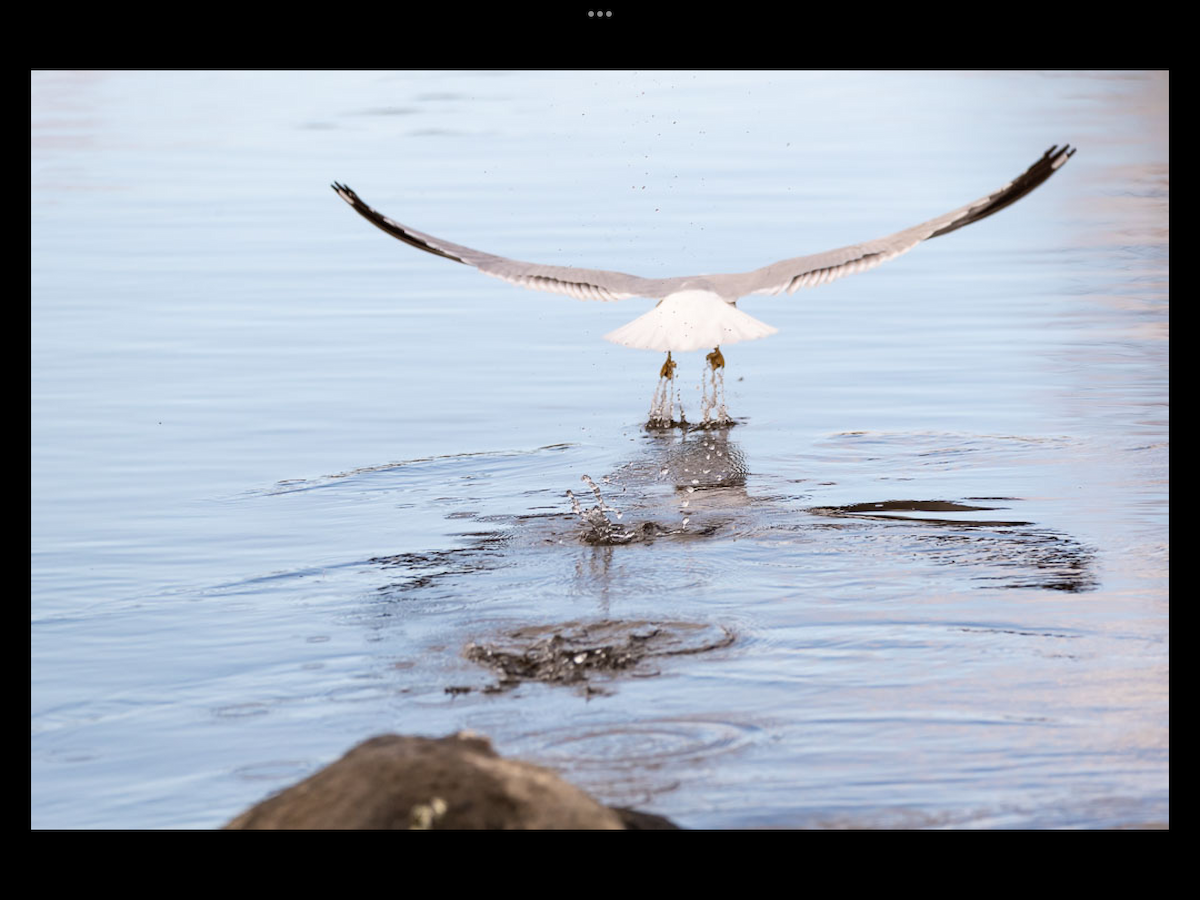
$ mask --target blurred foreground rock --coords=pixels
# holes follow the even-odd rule
[[[344,757],[299,783],[249,809],[224,827],[231,829],[670,829],[678,827],[660,816],[606,807],[547,769],[499,757],[485,737],[462,733],[439,739],[386,735],[372,738],[351,749]]]

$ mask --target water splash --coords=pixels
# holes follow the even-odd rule
[[[578,538],[587,544],[612,545],[674,537],[693,539],[709,535],[718,527],[726,507],[744,505],[748,466],[738,446],[729,440],[727,428],[703,430],[693,425],[677,435],[664,431],[646,437],[648,451],[636,460],[625,463],[611,476],[595,481],[585,474],[580,477],[595,496],[595,504],[587,510],[573,491],[566,491],[575,515],[584,527]],[[651,517],[631,525],[620,524],[623,513],[606,502],[602,488],[610,497],[617,493],[628,497],[622,505],[631,504],[629,519]]]
[[[681,397],[676,386],[674,374],[674,365],[672,362],[668,374],[661,375],[652,399],[647,428],[665,429],[677,427],[686,427],[688,423],[685,416]],[[679,409],[679,419],[673,417],[676,405]]]
[[[621,511],[609,506],[604,500],[599,488],[589,476],[585,474],[580,477],[591,489],[597,500],[597,504],[585,511],[574,493],[569,488],[566,493],[571,502],[574,513],[579,517],[584,525],[584,531],[581,537],[585,543],[610,545],[615,544],[624,544],[647,536],[647,526],[631,529],[616,521],[611,520],[608,514],[612,513],[618,521],[622,515]]]
[[[663,367],[652,399],[647,428],[652,429],[712,429],[725,428],[737,424],[728,413],[725,401],[725,386],[723,372],[724,363],[717,350],[707,356],[708,365],[700,384],[702,420],[694,426],[687,421],[680,393],[677,387],[675,377],[676,363],[669,358]],[[678,405],[678,419],[674,416]]]
[[[483,690],[490,692],[508,690],[528,681],[583,687],[586,694],[611,693],[595,681],[610,681],[620,674],[660,674],[661,670],[651,664],[667,657],[704,653],[730,646],[736,639],[735,631],[724,625],[673,620],[631,620],[605,619],[596,622],[578,621],[559,624],[527,626],[500,634],[490,643],[469,643],[462,652],[466,658],[491,668],[499,677],[497,684]]]
[[[633,526],[626,526],[619,521],[623,515],[621,511],[608,505],[604,500],[599,487],[587,474],[580,477],[591,489],[597,500],[596,505],[585,510],[573,492],[568,489],[566,493],[571,502],[574,513],[585,526],[580,538],[584,543],[600,545],[621,545],[633,542],[648,541],[660,536],[679,533],[675,530],[665,528],[652,521],[646,521]],[[609,479],[605,477],[604,482],[612,484]]]
[[[623,515],[621,511],[609,506],[604,500],[599,488],[591,478],[587,474],[583,474],[581,478],[591,489],[597,500],[597,508],[605,513],[611,512],[615,515],[617,519],[621,519]],[[609,480],[606,475],[602,480],[608,482]]]
[[[725,428],[735,423],[728,413],[725,403],[725,389],[723,373],[723,366],[712,365],[711,360],[705,378],[702,379],[703,391],[701,403],[702,407],[702,420],[698,427],[703,428]]]

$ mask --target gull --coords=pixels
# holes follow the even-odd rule
[[[386,217],[366,204],[348,186],[336,182],[331,186],[354,210],[380,229],[413,247],[473,267],[486,274],[526,288],[609,302],[637,296],[659,301],[653,309],[603,337],[624,346],[668,353],[659,377],[671,379],[676,365],[670,354],[712,347],[706,359],[714,372],[725,365],[720,346],[767,337],[778,330],[736,308],[738,299],[753,295],[776,295],[819,286],[836,279],[874,268],[916,247],[919,243],[951,232],[989,216],[1022,198],[1051,177],[1076,151],[1068,145],[1053,146],[1019,176],[992,193],[948,213],[882,238],[810,255],[786,259],[749,272],[650,279],[614,271],[538,264],[515,260],[468,248],[424,233]]]

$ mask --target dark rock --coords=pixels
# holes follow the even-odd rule
[[[492,692],[513,688],[526,681],[583,686],[593,693],[605,691],[590,684],[591,679],[625,673],[636,674],[639,666],[656,658],[702,653],[729,646],[735,639],[733,632],[721,625],[675,621],[605,620],[594,622],[570,622],[553,625],[527,626],[505,633],[492,642],[468,644],[463,650],[465,658],[491,668],[500,677],[497,684],[484,690]]]
[[[650,814],[607,808],[548,769],[499,757],[486,738],[465,732],[440,739],[386,735],[373,738],[351,749],[344,757],[301,782],[257,804],[224,827],[231,829],[655,829],[676,828],[668,820]]]

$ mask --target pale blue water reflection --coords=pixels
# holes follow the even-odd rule
[[[36,73],[31,84],[31,820],[35,827],[211,827],[379,731],[439,734],[466,727],[491,735],[502,752],[545,762],[610,800],[638,804],[689,825],[1103,826],[1168,821],[1169,681],[1167,557],[1168,83],[1156,73]],[[741,425],[708,439],[744,459],[744,479],[688,494],[674,472],[697,438],[642,431],[660,358],[599,339],[649,306],[643,300],[601,305],[520,290],[393,242],[355,216],[327,187],[344,180],[386,213],[438,236],[512,257],[660,275],[736,270],[889,233],[998,188],[1054,142],[1082,148],[1060,174],[1014,207],[865,274],[788,297],[743,301],[780,335],[726,349],[728,404]],[[447,685],[488,686],[495,677],[461,657],[462,646],[515,626],[599,619],[715,622],[738,635],[734,645],[608,683],[605,697],[549,686],[450,696]],[[588,497],[586,473],[629,526],[653,522],[657,536],[618,547],[585,545],[565,491]],[[698,409],[701,353],[681,358],[685,406]]]

